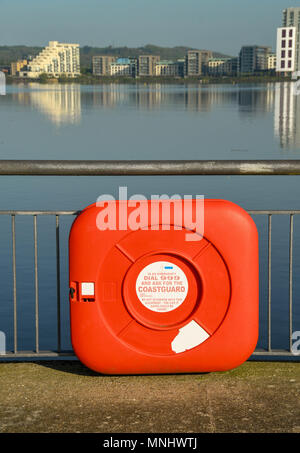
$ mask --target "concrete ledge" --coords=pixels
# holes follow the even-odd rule
[[[92,372],[76,361],[40,361],[38,362],[16,362],[0,363],[0,432],[117,432],[121,433],[138,432],[187,432],[191,433],[216,432],[300,432],[300,363],[248,362],[236,369],[228,372],[193,375],[119,376],[102,376]]]

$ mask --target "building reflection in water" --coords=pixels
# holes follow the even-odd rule
[[[167,86],[160,84],[155,84],[145,87],[140,85],[134,86],[118,85],[112,84],[108,86],[103,86],[102,90],[96,89],[92,93],[84,92],[82,94],[86,100],[83,102],[88,104],[92,102],[94,106],[116,107],[123,104],[129,106],[135,106],[136,108],[149,109],[165,108],[171,110],[176,108],[191,111],[206,112],[210,111],[216,106],[233,105],[237,105],[242,116],[253,115],[260,113],[267,113],[274,110],[274,84],[270,84],[266,87],[257,89],[252,87],[246,89],[242,86],[225,85],[204,86],[198,85],[178,86]],[[90,96],[93,100],[89,100]]]
[[[162,108],[170,110],[179,109],[202,112],[209,111],[216,104],[223,104],[228,103],[233,104],[237,102],[237,95],[238,91],[234,90],[215,87],[187,86],[182,85],[168,86],[160,84],[153,84],[146,86],[141,85],[131,86],[112,84],[108,86],[103,86],[102,90],[96,89],[91,93],[83,91],[82,95],[85,99],[84,103],[89,104],[90,102],[88,98],[92,97],[92,102],[94,106],[116,107],[122,105],[132,106],[146,110]]]
[[[162,84],[138,85],[114,84],[89,86],[85,87],[75,84],[66,84],[44,85],[33,83],[29,85],[29,90],[17,92],[11,95],[20,103],[34,107],[47,116],[49,120],[58,126],[65,124],[75,124],[80,122],[82,105],[85,109],[114,108],[130,108],[148,110],[156,109],[179,110],[198,112],[209,112],[215,107],[236,106],[242,120],[268,113],[274,112],[274,134],[279,140],[281,148],[300,148],[300,128],[296,127],[300,116],[300,97],[293,94],[293,83],[272,83],[263,86],[223,85],[208,86],[194,85],[166,85]]]
[[[80,121],[82,104],[87,109],[91,108],[106,107],[111,108],[124,106],[144,109],[145,110],[162,108],[170,110],[176,109],[200,112],[206,112],[211,111],[213,107],[226,105],[238,105],[240,110],[244,115],[261,112],[267,112],[273,109],[274,99],[274,89],[258,90],[251,88],[246,90],[237,86],[195,86],[151,84],[146,86],[140,85],[124,85],[120,84],[99,85],[91,87],[82,87],[76,84],[68,85],[43,85],[32,83],[29,91],[14,93],[13,97],[23,104],[31,105],[46,115],[53,122],[57,124],[68,123],[75,123]]]
[[[300,147],[300,127],[299,123],[300,117],[300,97],[294,94],[293,89],[293,83],[287,82],[276,84],[275,93],[274,123],[274,130],[275,136],[279,138],[280,146],[287,149]]]
[[[239,89],[238,94],[238,98],[239,112],[242,116],[247,117],[251,117],[256,116],[260,114],[265,114],[273,111],[274,107],[275,94],[274,89],[274,84],[271,83],[262,87],[258,86],[244,87],[243,89]]]
[[[51,84],[43,85],[36,83],[29,83],[30,91],[14,93],[13,98],[18,100],[20,103],[31,106],[35,108],[42,113],[47,116],[48,119],[57,126],[65,124],[75,124],[80,122],[81,114],[81,103],[80,86],[76,84],[68,85],[70,84]]]

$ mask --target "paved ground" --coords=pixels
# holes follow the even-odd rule
[[[42,361],[31,363],[0,363],[0,432],[154,432],[295,432],[300,433],[300,363],[272,363],[248,362],[237,369],[228,372],[197,375],[124,376],[101,376],[90,371],[76,361]]]

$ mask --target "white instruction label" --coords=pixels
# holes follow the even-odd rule
[[[188,281],[184,272],[176,265],[172,263],[164,261],[159,261],[148,265],[142,270],[138,276],[136,283],[136,293],[141,303],[150,310],[156,312],[168,312],[177,309],[184,301],[187,295],[188,289]]]

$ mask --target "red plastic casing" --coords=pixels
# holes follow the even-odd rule
[[[75,354],[83,364],[96,371],[106,374],[139,374],[223,371],[234,368],[243,363],[254,351],[258,338],[259,281],[258,276],[258,235],[254,221],[241,207],[224,200],[204,200],[204,237],[198,241],[186,241],[187,229],[178,230],[173,227],[175,221],[171,210],[170,230],[152,230],[146,227],[135,231],[121,229],[100,231],[97,225],[97,217],[102,208],[94,204],[82,211],[75,220],[70,231],[69,244],[69,275],[71,292],[70,303],[71,340]],[[187,295],[178,308],[165,312],[152,311],[142,304],[137,294],[136,281],[141,271],[152,262],[166,262],[179,267],[185,275],[188,282]],[[201,344],[181,352],[175,352],[171,345],[179,331],[193,321],[209,336]],[[81,293],[82,282],[93,282],[94,294],[86,296]],[[119,204],[124,202],[115,201],[117,221],[119,214]]]

